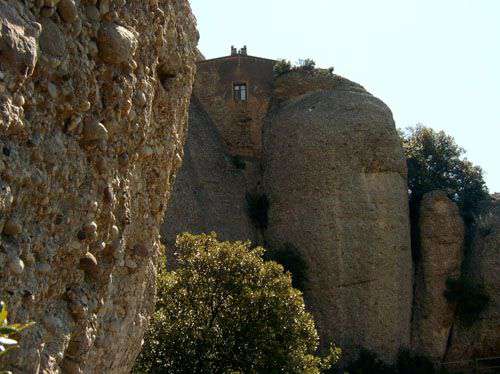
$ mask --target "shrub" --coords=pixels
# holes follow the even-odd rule
[[[446,289],[444,295],[448,302],[456,304],[457,310],[457,314],[461,322],[468,326],[472,325],[476,321],[478,320],[479,316],[485,309],[489,303],[490,299],[488,295],[486,294],[483,286],[475,283],[465,276],[462,276],[456,279],[450,278],[446,281]]]
[[[281,59],[276,62],[276,63],[273,68],[274,76],[278,77],[287,73],[291,71],[292,70],[292,66],[289,60]]]
[[[268,197],[264,194],[252,193],[247,192],[246,195],[246,202],[247,212],[254,226],[260,229],[266,229],[268,225],[268,212],[270,204]]]
[[[290,272],[292,279],[292,283],[293,287],[303,291],[308,279],[307,272],[308,274],[308,266],[301,253],[292,243],[286,243],[280,248],[266,251],[264,255],[264,259],[274,261],[282,265],[285,270],[286,271]]]
[[[176,248],[179,268],[172,272],[161,271],[158,277],[158,299],[155,313],[145,337],[145,344],[136,364],[135,371],[145,373],[318,373],[338,359],[339,349],[332,349],[327,358],[322,359],[314,355],[318,345],[318,337],[311,315],[305,311],[303,299],[300,292],[292,288],[290,277],[283,273],[283,268],[274,262],[262,260],[263,248],[250,249],[250,242],[218,242],[216,234],[202,235],[193,235],[185,233],[177,237]]]
[[[311,71],[315,69],[316,64],[314,60],[308,58],[304,60],[301,66],[302,69],[307,71]]]

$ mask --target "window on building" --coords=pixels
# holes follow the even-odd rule
[[[246,101],[247,99],[247,87],[246,83],[236,83],[233,85],[233,89],[234,99],[238,101]]]

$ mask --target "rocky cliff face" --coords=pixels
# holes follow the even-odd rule
[[[434,191],[423,196],[420,209],[420,258],[416,268],[414,308],[412,326],[412,348],[420,354],[439,361],[443,359],[447,349],[448,341],[455,316],[455,308],[445,299],[446,281],[450,278],[455,279],[459,277],[463,256],[464,232],[464,224],[457,205],[448,198],[444,191]]]
[[[459,320],[455,322],[450,342],[450,348],[446,357],[447,361],[470,359],[480,357],[498,357],[500,353],[500,287],[500,199],[496,198],[484,214],[478,225],[471,253],[464,267],[464,275],[474,283],[484,286],[484,290],[490,301],[486,308],[472,326],[464,326]]]
[[[167,245],[173,245],[177,234],[184,232],[201,233],[216,232],[221,240],[249,240],[256,242],[256,231],[247,215],[245,203],[245,193],[247,189],[246,169],[252,165],[247,163],[244,169],[238,169],[224,151],[222,142],[211,120],[194,96],[189,113],[189,130],[184,151],[184,160],[175,182],[171,202],[162,227],[162,236]]]
[[[264,152],[263,156],[264,188],[270,200],[269,227],[265,235],[271,247],[279,247],[285,243],[291,243],[301,251],[309,265],[309,282],[305,291],[306,303],[313,313],[324,343],[331,339],[343,348],[348,355],[360,346],[373,350],[389,361],[393,359],[400,347],[408,345],[410,333],[412,274],[405,164],[401,146],[390,111],[385,104],[368,93],[360,86],[340,77],[331,78],[330,89],[298,96],[304,91],[299,88],[297,97],[287,88],[288,100],[273,114],[269,124],[264,129]]]
[[[0,229],[2,233],[0,252],[0,297],[9,304],[11,321],[36,321],[35,325],[21,337],[22,347],[8,357],[8,365],[15,373],[123,373],[129,370],[138,351],[154,294],[155,260],[160,249],[159,229],[173,176],[181,160],[186,116],[193,78],[197,35],[187,1],[64,0],[20,1],[0,0],[0,177]]]

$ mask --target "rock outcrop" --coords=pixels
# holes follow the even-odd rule
[[[406,179],[406,167],[401,146],[389,108],[358,85],[343,78],[336,76],[330,79],[331,88],[291,98],[289,94],[286,101],[273,113],[263,135],[263,156],[264,188],[270,201],[269,226],[264,235],[270,246],[278,248],[285,243],[291,243],[302,252],[309,265],[309,282],[305,292],[306,303],[313,313],[324,344],[331,339],[349,355],[360,346],[373,350],[387,360],[392,360],[400,348],[409,344],[412,294],[412,273]]]
[[[421,202],[419,227],[420,231],[420,254],[416,268],[414,306],[412,326],[412,348],[420,354],[439,361],[443,359],[447,349],[448,341],[455,316],[455,307],[447,301],[444,295],[447,279],[458,279],[463,258],[464,232],[464,224],[457,205],[449,199],[444,191],[435,191],[425,194]]]
[[[175,242],[176,235],[182,232],[203,233],[216,232],[221,240],[250,240],[255,243],[256,233],[246,212],[245,199],[245,193],[247,189],[246,168],[252,166],[248,162],[244,169],[238,169],[226,154],[219,136],[211,120],[194,96],[189,113],[189,129],[184,150],[184,159],[175,181],[172,196],[162,229],[163,241],[171,247]]]
[[[154,298],[155,263],[161,248],[159,232],[172,180],[181,160],[188,106],[194,74],[197,36],[194,20],[187,1],[64,0],[0,1],[0,204],[0,284],[1,298],[8,303],[11,322],[36,321],[20,338],[21,347],[6,357],[6,365],[15,373],[127,373],[140,349],[143,332]]]
[[[479,222],[472,248],[472,253],[467,258],[464,268],[464,275],[473,282],[484,287],[484,292],[489,298],[489,302],[485,310],[479,315],[479,319],[470,326],[466,326],[457,320],[454,326],[449,351],[446,357],[446,361],[465,360],[475,358],[500,356],[500,270],[500,199],[496,198],[483,214]]]

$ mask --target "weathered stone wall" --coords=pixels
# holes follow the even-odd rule
[[[420,354],[438,361],[443,359],[447,349],[448,341],[455,316],[455,307],[449,303],[444,296],[447,278],[459,278],[463,255],[464,233],[464,224],[457,205],[449,199],[444,191],[434,191],[425,195],[421,201],[419,226],[420,230],[420,257],[416,267],[412,330],[412,348]]]
[[[197,63],[198,70],[193,91],[219,131],[228,154],[256,158],[260,158],[261,152],[261,137],[263,121],[267,113],[272,92],[273,68],[275,61],[256,57],[241,55],[202,61]],[[236,101],[233,96],[233,83],[247,83],[248,99],[244,101]]]
[[[159,229],[168,199],[171,181],[181,160],[188,105],[194,73],[197,35],[188,2],[184,0],[171,1],[79,0],[12,1],[0,0],[0,181],[1,185],[0,204],[0,286],[1,298],[9,304],[11,322],[36,321],[35,325],[21,336],[21,348],[8,355],[6,364],[14,373],[127,373],[140,349],[143,332],[154,297],[155,261],[160,250]]]
[[[333,339],[349,357],[359,346],[371,349],[387,360],[393,359],[400,347],[409,345],[412,284],[412,273],[405,163],[401,146],[390,111],[385,104],[368,93],[360,86],[338,76],[332,78],[336,88],[311,93],[286,101],[274,114],[264,129],[263,163],[264,179],[263,186],[270,200],[269,227],[264,236],[271,247],[279,247],[285,243],[292,243],[302,252],[309,265],[309,282],[305,292],[306,303],[314,315],[323,344]]]
[[[483,215],[479,222],[472,248],[472,253],[467,258],[464,268],[464,275],[477,284],[484,286],[484,290],[490,299],[488,306],[472,326],[465,326],[458,319],[454,324],[450,347],[446,357],[446,361],[462,360],[485,357],[500,357],[500,270],[500,199],[496,198]]]
[[[220,137],[213,123],[194,96],[189,113],[189,129],[184,151],[184,160],[175,181],[172,196],[162,229],[162,236],[165,243],[171,247],[175,242],[176,235],[183,232],[200,233],[216,232],[221,240],[250,240],[255,243],[256,233],[246,213],[245,194],[248,188],[246,175],[246,170],[239,170],[225,153]],[[248,161],[245,168],[251,166]]]

